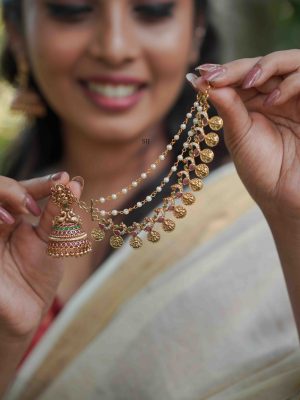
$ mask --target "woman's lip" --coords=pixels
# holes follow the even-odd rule
[[[127,85],[125,84],[145,85],[147,81],[139,79],[135,77],[124,75],[98,75],[96,76],[91,76],[83,80],[83,81],[87,81],[96,83],[109,84],[122,84]]]
[[[90,90],[87,84],[80,84],[85,94],[93,104],[102,109],[106,111],[116,112],[121,111],[125,111],[136,105],[140,101],[144,94],[146,87],[144,86],[141,87],[131,95],[123,97],[109,97],[99,93]],[[124,84],[124,80],[122,83]]]

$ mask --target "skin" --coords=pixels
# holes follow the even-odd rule
[[[298,69],[300,64],[300,50],[296,50],[289,52],[272,54],[260,59],[239,60],[225,65],[222,74],[214,78],[212,83],[211,98],[225,122],[225,138],[240,176],[249,191],[263,211],[273,232],[280,256],[296,318],[299,324],[300,306],[299,289],[300,283],[299,264],[300,256],[299,163],[299,118],[297,112],[299,105]],[[30,338],[54,297],[66,264],[63,260],[45,261],[46,240],[51,228],[51,221],[56,212],[52,203],[48,203],[43,211],[36,228],[24,220],[24,195],[29,194],[36,200],[47,196],[53,183],[53,178],[46,177],[24,182],[17,182],[0,176],[0,197],[3,207],[9,210],[17,220],[15,224],[4,224],[1,230],[0,254],[1,258],[0,267],[1,278],[0,287],[0,310],[1,342],[6,344],[0,346],[0,369],[6,372],[0,377],[0,392],[4,391],[14,374],[16,366],[27,346]],[[91,130],[84,132],[79,129],[81,119],[73,114],[70,106],[70,115],[74,115],[74,127],[78,122],[78,130],[74,129],[74,143],[79,137],[87,139],[76,143],[101,141],[97,130],[91,129],[98,124],[98,118],[87,104],[85,109],[89,116]],[[249,81],[249,75],[258,62],[263,73],[250,88],[242,83]],[[63,174],[57,182],[68,183],[76,196],[80,196],[82,188],[76,181],[69,181],[69,175]],[[279,86],[281,95],[274,104],[265,104],[267,97]],[[213,80],[207,76],[195,81],[196,90],[207,86],[207,80]],[[72,85],[68,78],[58,77],[62,83]],[[138,118],[145,117],[145,122],[148,117],[141,113]],[[130,130],[127,135],[134,137]],[[8,301],[13,295],[14,301]],[[102,181],[99,175],[97,182]],[[117,5],[113,0],[110,4]]]

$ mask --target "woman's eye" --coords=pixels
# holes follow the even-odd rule
[[[91,12],[93,8],[87,5],[67,5],[55,3],[47,3],[47,7],[51,15],[57,19],[73,22],[77,21],[84,17],[86,14]]]
[[[136,13],[142,18],[146,20],[153,21],[170,17],[173,15],[173,10],[175,6],[175,2],[171,2],[165,3],[166,2],[162,3],[158,3],[148,4],[136,5],[134,8],[135,13]]]

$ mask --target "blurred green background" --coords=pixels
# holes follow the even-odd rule
[[[220,58],[222,63],[240,57],[249,57],[263,55],[272,51],[291,48],[298,48],[300,37],[300,0],[210,0],[211,6],[211,18],[219,34],[220,42]],[[24,122],[21,116],[12,115],[9,109],[9,105],[13,96],[13,92],[9,86],[0,81],[0,159],[6,147],[15,136]],[[3,27],[0,21],[0,46],[4,41]]]

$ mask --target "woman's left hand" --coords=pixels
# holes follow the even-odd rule
[[[236,60],[220,66],[208,64],[199,67],[201,77],[193,81],[195,88],[202,90],[207,88],[207,82],[211,83],[210,99],[224,121],[225,141],[231,154],[239,175],[251,195],[261,208],[265,215],[285,217],[300,220],[300,50],[290,50],[271,53],[265,57]]]

